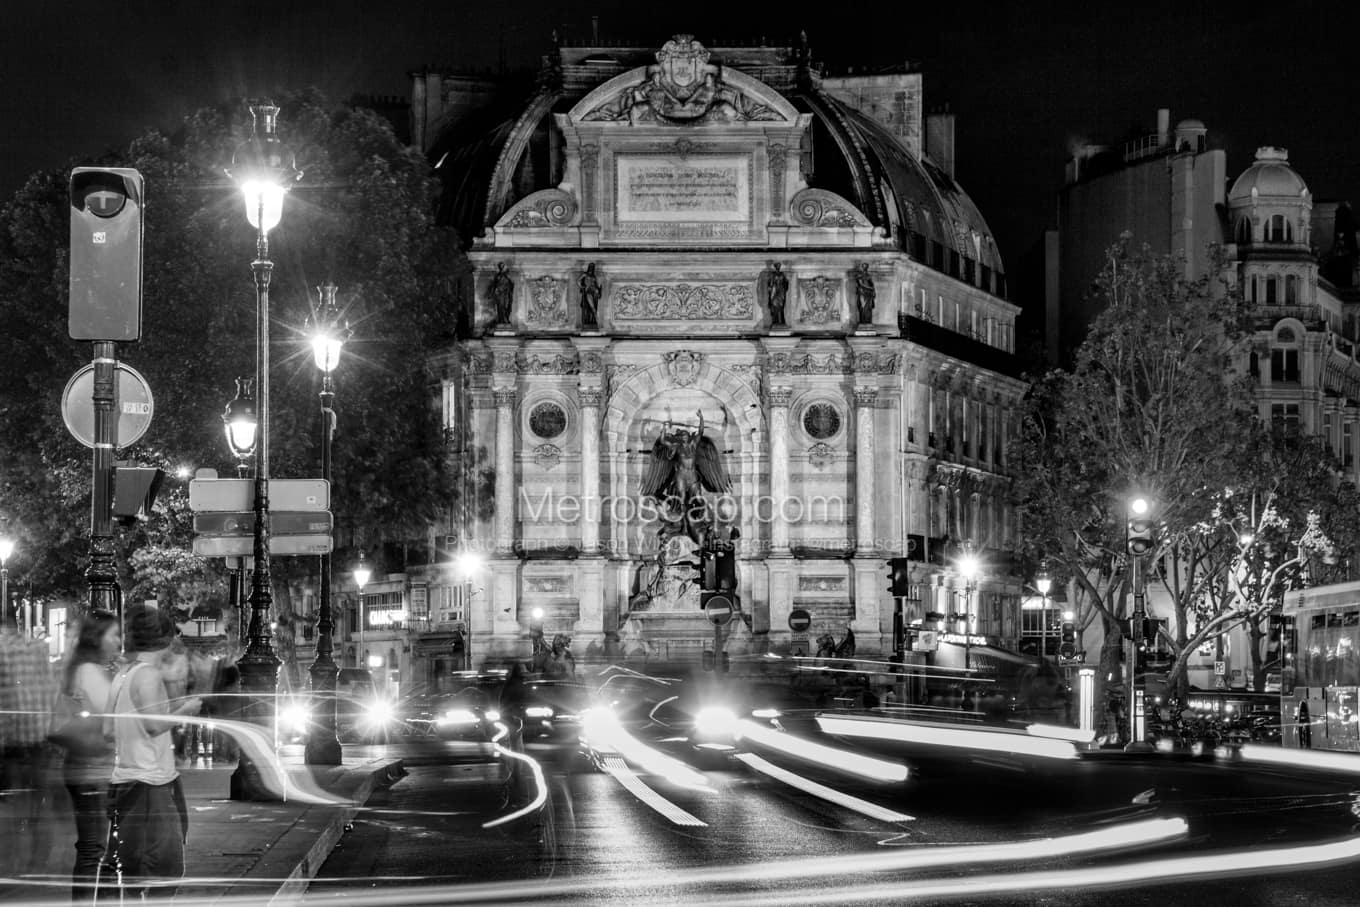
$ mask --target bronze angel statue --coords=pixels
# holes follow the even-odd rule
[[[658,534],[657,582],[663,571],[666,551],[671,538],[686,536],[697,546],[703,546],[714,522],[703,492],[724,493],[731,491],[732,484],[715,442],[704,435],[703,413],[699,411],[697,431],[673,426],[669,419],[653,445],[650,464],[643,480],[641,491],[644,498],[654,498],[660,505],[662,524]]]

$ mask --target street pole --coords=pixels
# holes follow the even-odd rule
[[[313,695],[313,727],[305,748],[305,764],[336,765],[341,764],[341,746],[338,739],[336,689],[339,670],[333,658],[333,637],[334,625],[331,596],[331,554],[327,552],[320,556],[318,640],[315,659],[309,671]],[[313,340],[317,362],[324,375],[320,398],[322,421],[322,477],[329,484],[332,472],[332,443],[336,425],[332,371],[336,365],[344,338],[338,326],[339,314],[335,299],[336,287],[329,283],[321,287],[319,305],[314,315],[317,334]]]
[[[114,539],[112,510],[117,417],[114,411],[116,406],[116,344],[111,341],[95,341],[93,345],[93,436],[90,559],[86,572],[89,595],[89,607],[122,615],[122,594],[118,583],[114,554]]]
[[[272,645],[272,597],[270,559],[269,486],[270,329],[269,290],[273,264],[269,257],[268,232],[281,219],[283,195],[289,184],[301,175],[292,164],[292,154],[280,143],[275,132],[278,108],[270,104],[250,107],[255,126],[251,139],[238,150],[232,165],[232,176],[239,179],[245,199],[248,219],[256,229],[256,256],[251,266],[256,294],[257,331],[256,370],[258,437],[255,453],[253,558],[255,563],[251,581],[248,645],[239,665],[246,702],[245,719],[261,726],[271,733],[280,662]],[[278,797],[263,786],[258,769],[243,756],[232,778],[232,799],[272,800]]]
[[[1136,554],[1131,556],[1133,584],[1133,611],[1131,633],[1133,651],[1128,661],[1128,710],[1130,726],[1130,740],[1125,748],[1126,752],[1152,752],[1155,748],[1146,741],[1146,700],[1145,677],[1137,670],[1143,636],[1143,625],[1146,615],[1144,557]]]

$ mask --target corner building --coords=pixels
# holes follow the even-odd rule
[[[729,652],[786,651],[810,644],[788,627],[792,609],[811,613],[810,639],[853,631],[860,655],[891,649],[892,614],[884,558],[972,540],[992,565],[992,576],[972,598],[973,632],[998,645],[1015,638],[1019,589],[1004,582],[1014,527],[1006,502],[1004,450],[1022,385],[1013,353],[1015,306],[1006,299],[1005,269],[983,217],[952,177],[953,117],[924,117],[919,72],[825,77],[805,47],[714,47],[680,34],[660,47],[556,47],[530,100],[500,114],[491,82],[434,70],[413,73],[413,136],[444,182],[441,214],[467,242],[470,270],[462,294],[459,337],[436,362],[451,455],[462,459],[466,478],[463,506],[431,534],[442,559],[473,549],[484,559],[475,578],[431,571],[431,616],[465,619],[475,659],[524,654],[535,608],[546,634],[570,633],[575,653],[695,659],[713,634],[683,567],[657,578],[657,527],[639,494],[655,440],[668,424],[705,428],[733,481],[718,511],[736,527],[741,620],[731,623]],[[947,570],[923,563],[923,610],[956,610]],[[583,304],[590,266],[600,289],[594,325]],[[782,322],[770,303],[777,272],[788,278]]]

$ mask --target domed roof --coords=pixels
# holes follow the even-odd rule
[[[884,125],[821,89],[815,79],[796,78],[796,65],[764,66],[760,73],[764,89],[799,111],[812,114],[814,139],[819,134],[839,161],[834,165],[821,158],[811,181],[812,187],[832,190],[854,204],[873,225],[888,231],[901,249],[918,256],[917,237],[991,269],[1000,280],[1005,271],[994,237],[976,205],[950,174],[926,157],[917,157]],[[530,134],[551,129],[551,114],[568,112],[584,95],[628,71],[635,55],[652,52],[617,50],[621,59],[585,84],[542,84],[527,102],[487,109],[474,120],[447,123],[428,152],[445,184],[440,213],[441,220],[458,228],[466,240],[481,234],[529,191],[549,188],[550,166],[533,167],[532,188],[521,180]],[[934,257],[928,253],[922,263],[934,267]],[[729,69],[740,74],[740,62]],[[786,69],[786,80],[776,77]]]
[[[1288,199],[1296,200],[1306,196],[1308,190],[1304,181],[1289,164],[1287,149],[1266,146],[1257,149],[1255,162],[1235,181],[1228,198],[1230,204],[1248,203],[1254,198]]]

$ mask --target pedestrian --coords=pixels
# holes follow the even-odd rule
[[[11,876],[41,872],[51,843],[52,824],[45,814],[55,797],[55,750],[47,740],[60,679],[50,664],[48,644],[43,640],[29,638],[19,633],[15,616],[6,612],[0,620],[0,788],[6,808],[4,820],[14,843],[5,850],[0,870]]]
[[[184,872],[184,849],[188,826],[188,816],[172,746],[171,732],[179,717],[198,714],[201,703],[195,697],[172,703],[168,698],[161,665],[174,639],[176,627],[169,616],[152,605],[141,605],[126,611],[129,659],[113,681],[111,723],[115,741],[115,763],[110,791],[110,859],[125,884],[145,897],[172,897]]]
[[[64,773],[65,785],[72,802],[76,826],[75,859],[72,871],[72,901],[76,904],[94,903],[108,835],[107,795],[113,767],[113,748],[111,744],[101,751],[93,749],[85,752],[67,750]],[[94,609],[80,621],[76,642],[64,669],[62,692],[94,717],[109,712],[112,678],[122,647],[119,619],[115,613]]]

